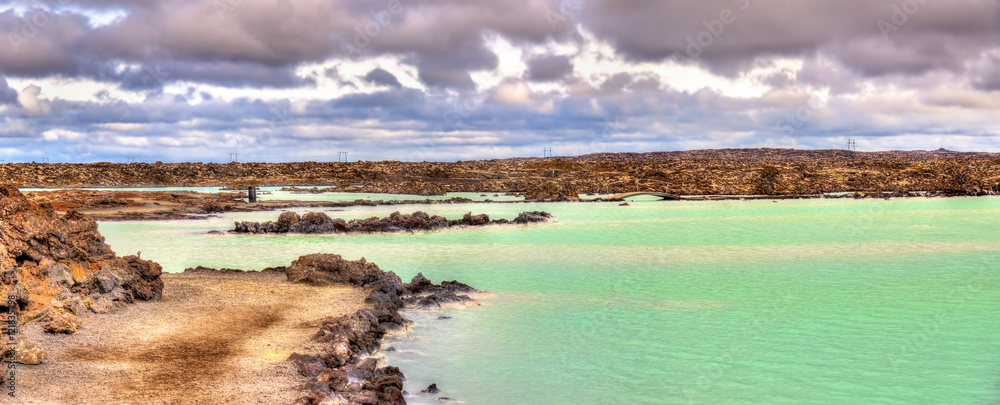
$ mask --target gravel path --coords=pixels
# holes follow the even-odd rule
[[[164,274],[164,298],[158,302],[139,302],[115,313],[91,316],[81,327],[77,336],[45,334],[37,323],[22,329],[26,336],[42,345],[48,353],[48,360],[43,365],[31,366],[17,365],[17,399],[9,403],[42,404],[177,404],[253,403],[288,404],[300,395],[299,389],[304,380],[286,360],[292,352],[314,352],[309,339],[317,330],[319,318],[353,313],[362,308],[367,291],[352,287],[319,287],[287,283],[283,274]]]

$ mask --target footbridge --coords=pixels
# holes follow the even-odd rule
[[[610,196],[604,199],[607,201],[621,201],[628,198],[639,196],[652,196],[660,198],[662,200],[680,200],[684,198],[676,195],[666,193],[654,192],[628,192]]]

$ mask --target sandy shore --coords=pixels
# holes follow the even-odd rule
[[[107,404],[130,403],[154,404],[207,403],[289,403],[303,394],[300,388],[305,380],[286,359],[292,352],[311,353],[317,349],[308,339],[317,331],[318,320],[325,317],[351,314],[364,307],[365,289],[345,286],[320,287],[287,283],[284,274],[163,274],[164,292],[162,301],[136,303],[114,313],[90,316],[75,336],[45,334],[37,323],[23,328],[25,336],[41,344],[49,355],[44,365],[17,367],[17,399],[9,403],[40,404]]]

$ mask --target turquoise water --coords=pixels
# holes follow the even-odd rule
[[[613,203],[563,204],[480,204],[402,207],[353,207],[327,213],[348,219],[421,209],[455,218],[468,211],[510,218],[524,209],[550,211],[556,223],[409,234],[333,236],[206,236],[205,231],[230,229],[234,220],[273,220],[277,213],[230,214],[205,221],[100,223],[100,229],[117,253],[141,253],[173,272],[194,265],[256,269],[286,264],[302,254],[331,251],[352,259],[363,257],[408,279],[420,271],[433,280],[456,279],[495,293],[482,307],[406,313],[416,323],[412,333],[387,342],[400,349],[387,358],[408,376],[409,403],[438,403],[416,392],[435,381],[445,395],[472,404],[755,404],[760,403],[999,404],[1000,396],[1000,198],[919,199],[690,202],[637,201],[625,208]]]

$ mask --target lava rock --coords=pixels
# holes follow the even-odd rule
[[[332,254],[312,254],[303,256],[292,262],[291,266],[287,267],[286,271],[288,282],[301,282],[316,285],[348,284],[363,287],[383,279],[383,273],[376,264],[367,262],[364,258],[356,261],[345,260],[340,255]]]
[[[471,211],[458,220],[449,220],[440,216],[432,216],[420,210],[411,214],[402,214],[397,211],[384,218],[375,217],[346,221],[340,218],[333,219],[321,212],[310,212],[300,217],[294,212],[281,213],[277,222],[234,222],[234,233],[264,234],[273,233],[322,234],[396,232],[429,231],[460,226],[482,226],[494,224],[545,222],[551,215],[544,212],[525,212],[513,221],[505,219],[490,220],[487,214],[472,215]]]
[[[43,325],[43,330],[50,333],[57,333],[76,334],[78,326],[82,325],[82,321],[77,317],[71,314],[50,308],[49,309],[45,316],[47,320]]]
[[[13,362],[28,365],[36,365],[45,362],[46,358],[46,352],[36,343],[24,337],[20,336],[15,339],[13,346],[6,343],[0,349],[0,359],[9,359],[13,353]],[[7,374],[5,369],[1,374]]]
[[[296,353],[293,353],[288,360],[295,364],[300,374],[307,377],[315,377],[317,376],[327,369],[326,365],[323,360],[316,356],[304,355]]]

